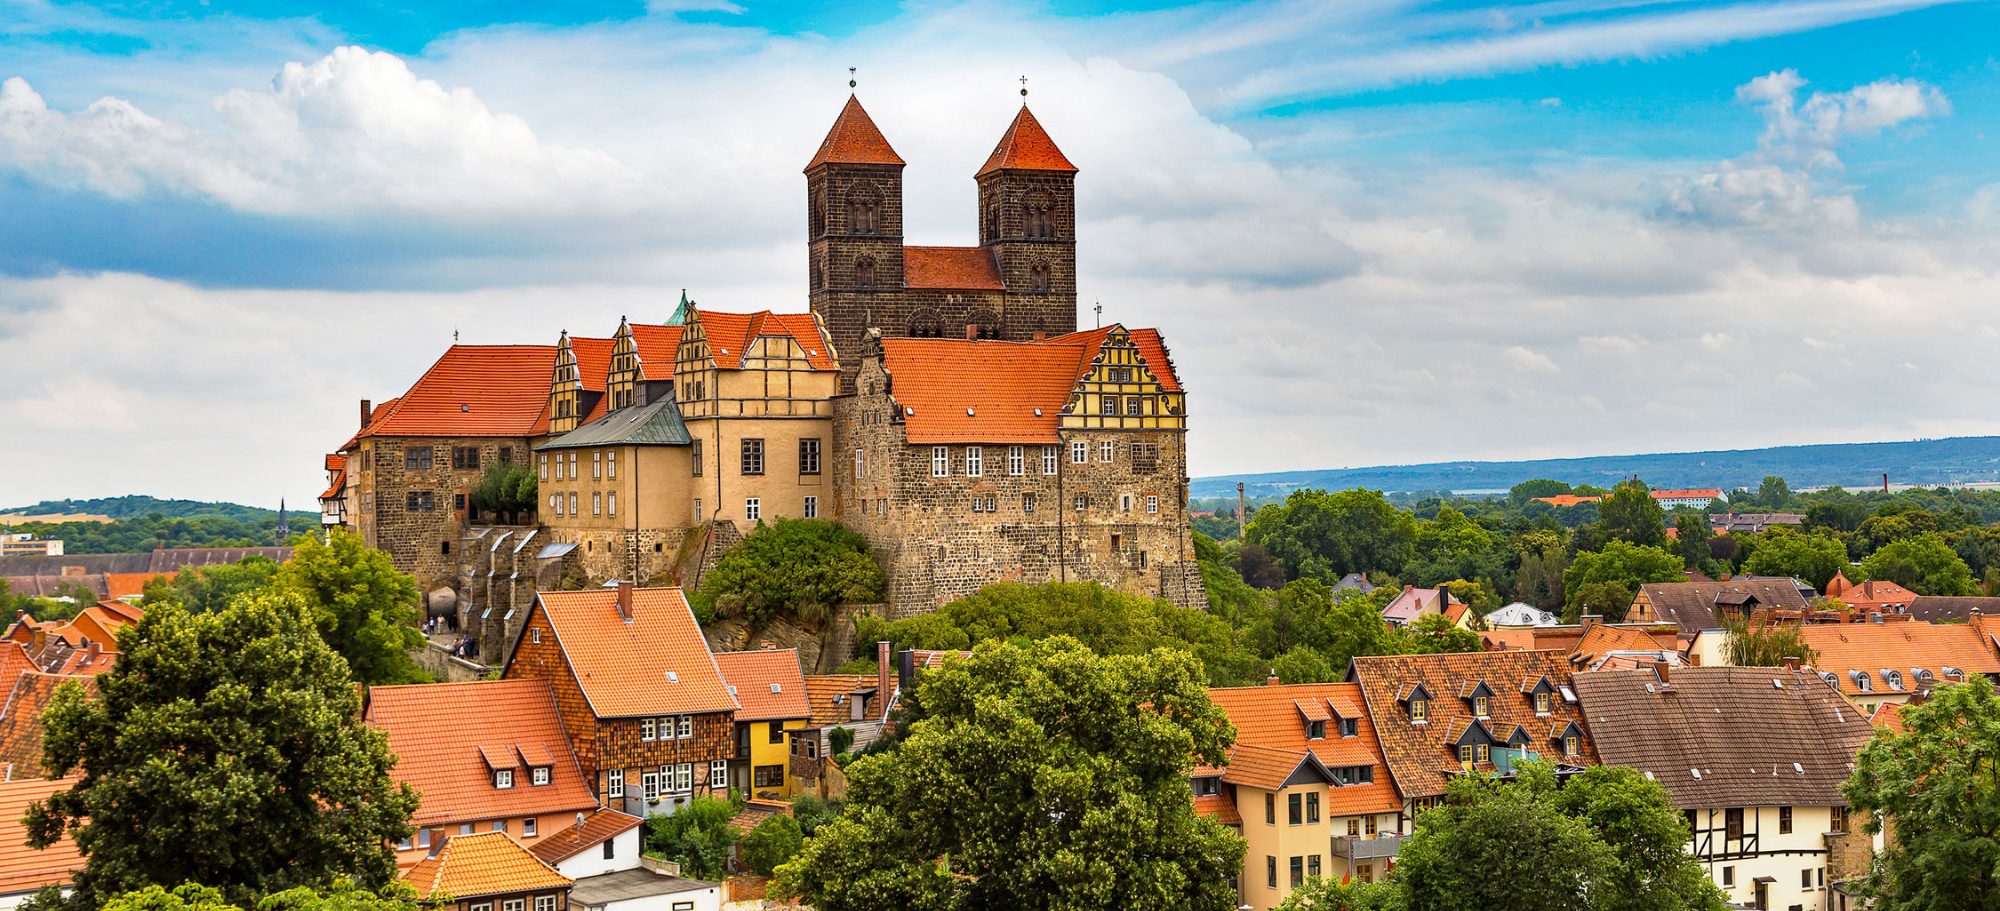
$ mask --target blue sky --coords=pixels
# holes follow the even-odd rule
[[[2000,432],[1985,362],[2000,342],[2000,58],[2000,3],[1864,0],[1247,3],[766,3],[720,0],[595,3],[0,2],[0,355],[16,381],[0,413],[1,502],[139,492],[259,502],[313,493],[318,454],[346,436],[354,399],[396,395],[457,331],[471,342],[547,341],[560,331],[601,336],[621,316],[663,318],[684,286],[719,308],[804,309],[799,168],[845,96],[848,65],[860,68],[861,97],[905,158],[911,243],[971,241],[970,172],[1004,126],[1025,73],[1037,114],[1081,167],[1082,293],[1122,322],[1160,326],[1192,388],[1196,474],[1465,458],[1533,457]],[[43,440],[83,438],[101,445],[52,451]]]

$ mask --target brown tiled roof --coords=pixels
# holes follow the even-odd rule
[[[1005,290],[998,264],[990,248],[980,247],[905,246],[904,251],[904,284],[908,288],[962,290]]]
[[[1863,693],[1884,694],[1921,691],[1946,682],[1944,668],[1949,666],[1969,674],[2000,674],[2000,658],[1974,627],[1967,624],[1938,624],[1904,621],[1889,623],[1804,624],[1800,629],[1801,639],[1816,652],[1815,669],[1834,674],[1843,692],[1853,695]],[[1904,680],[1900,691],[1884,679],[1883,669],[1899,672]],[[1865,672],[1873,689],[1861,690],[1852,672]],[[1928,670],[1935,679],[1927,686],[1917,680],[1919,670]]]
[[[2000,597],[1976,597],[1930,596],[1918,596],[1911,602],[1907,612],[1913,619],[1932,622],[1965,620],[1975,613],[2000,616]]]
[[[418,791],[421,803],[412,820],[417,826],[591,810],[598,805],[569,746],[550,687],[542,680],[520,680],[374,687],[369,691],[366,720],[386,733],[391,751],[399,758],[392,774]],[[493,787],[492,769],[514,768],[514,787],[505,790]],[[549,785],[532,785],[529,765],[548,764],[552,771]]]
[[[42,716],[57,689],[65,682],[79,681],[91,697],[96,695],[94,677],[87,675],[50,674],[35,670],[22,648],[10,643],[0,645],[0,687],[4,687],[5,701],[0,704],[0,779],[45,778],[47,773],[42,765],[44,729]]]
[[[0,781],[0,894],[25,893],[47,886],[67,884],[84,865],[83,857],[66,834],[49,848],[39,850],[28,847],[26,827],[23,822],[28,806],[66,789],[75,783],[75,779],[50,780],[37,777]]]
[[[744,314],[697,310],[710,354],[718,369],[739,370],[744,353],[759,337],[774,336],[790,338],[804,351],[809,367],[814,370],[833,370],[837,368],[831,344],[815,317],[809,313],[775,313],[766,311]]]
[[[547,406],[556,348],[548,345],[454,345],[401,397],[377,408],[368,428],[358,436],[471,437],[529,437]]]
[[[1461,770],[1455,743],[1474,720],[1470,700],[1458,697],[1468,687],[1484,681],[1490,691],[1488,728],[1501,740],[1519,724],[1534,737],[1527,747],[1544,758],[1581,765],[1598,762],[1587,731],[1582,731],[1580,756],[1563,759],[1556,734],[1572,722],[1581,726],[1582,714],[1561,693],[1572,677],[1565,653],[1555,650],[1510,650],[1489,652],[1356,657],[1349,675],[1360,684],[1390,774],[1404,799],[1442,795],[1451,776]],[[1432,696],[1425,725],[1411,722],[1404,699],[1419,685]],[[1545,677],[1553,688],[1549,716],[1537,716],[1527,687]]]
[[[1867,719],[1859,710],[1809,672],[1763,667],[1686,667],[1671,670],[1670,687],[1662,688],[1652,670],[1600,671],[1576,675],[1575,686],[1584,707],[1591,735],[1603,762],[1640,768],[1665,786],[1679,809],[1769,805],[1842,806],[1841,785],[1853,770],[1855,756],[1873,733]]]
[[[815,728],[841,725],[854,722],[848,700],[856,697],[855,693],[872,692],[880,685],[876,675],[831,674],[806,676],[804,679],[810,705],[810,724]],[[871,721],[877,719],[865,717],[861,721]]]
[[[585,815],[581,826],[570,825],[541,836],[529,849],[537,858],[552,866],[597,846],[608,840],[643,824],[645,820],[614,810],[598,808]]]
[[[1717,611],[1718,600],[1741,606],[1745,597],[1752,597],[1763,608],[1808,611],[1808,604],[1791,579],[1779,580],[1738,580],[1722,582],[1645,583],[1641,588],[1661,620],[1675,623],[1684,634],[1721,627],[1723,616]]]
[[[873,164],[901,166],[905,163],[893,149],[854,95],[850,96],[838,117],[805,170],[809,171],[823,164]]]
[[[617,608],[617,591],[611,587],[577,591],[547,591],[537,594],[538,607],[545,611],[563,653],[594,713],[601,718],[708,712],[734,712],[739,706],[728,690],[682,592],[675,587],[637,588],[632,593],[632,621],[623,620]]]
[[[797,651],[791,648],[717,653],[715,658],[724,679],[740,706],[735,716],[737,721],[754,721],[809,718],[812,713]]]
[[[490,831],[449,837],[435,855],[425,858],[405,873],[404,878],[420,897],[445,896],[459,900],[512,893],[566,889],[574,883],[505,832]]]
[[[766,820],[776,815],[791,815],[792,806],[788,802],[765,800],[752,798],[747,801],[743,809],[731,819],[728,825],[740,835],[746,834]]]
[[[983,176],[996,170],[1038,170],[1074,173],[1078,170],[1062,153],[1024,103],[984,164],[974,176]]]
[[[1273,750],[1297,757],[1284,772],[1288,775],[1308,751],[1327,767],[1369,766],[1374,770],[1372,783],[1340,786],[1329,790],[1330,811],[1339,814],[1389,812],[1400,806],[1358,683],[1326,683],[1218,688],[1210,689],[1210,699],[1228,715],[1238,734],[1226,777],[1233,782],[1239,754],[1252,764],[1269,760],[1258,751]],[[1304,719],[1327,719],[1326,737],[1309,741]],[[1356,737],[1341,737],[1337,718],[1358,720]]]

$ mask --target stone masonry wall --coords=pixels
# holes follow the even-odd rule
[[[372,447],[372,520],[366,526],[371,533],[368,543],[389,553],[396,569],[414,576],[421,592],[458,583],[456,550],[466,525],[466,498],[488,468],[501,462],[502,449],[507,450],[505,460],[524,468],[529,465],[527,439],[491,438],[377,438],[366,441],[363,445]],[[478,468],[453,469],[454,447],[478,447],[480,455]],[[430,468],[408,469],[406,450],[430,449]],[[431,493],[431,509],[412,511],[407,496],[414,491]]]

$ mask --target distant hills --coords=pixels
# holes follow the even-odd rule
[[[1192,497],[1233,496],[1239,481],[1251,497],[1282,496],[1301,486],[1334,490],[1361,487],[1396,492],[1447,490],[1458,492],[1502,491],[1528,479],[1549,478],[1571,483],[1607,486],[1635,474],[1654,487],[1691,488],[1755,488],[1767,475],[1783,476],[1793,488],[1838,485],[1853,488],[1880,486],[1885,472],[1893,486],[1928,486],[2000,482],[2000,437],[1987,436],[1872,443],[1827,444],[1750,449],[1514,461],[1474,461],[1296,471],[1196,478],[1191,483]]]
[[[158,515],[164,518],[221,518],[244,522],[268,522],[275,519],[277,510],[252,507],[231,503],[157,498],[138,494],[118,497],[76,500],[51,500],[21,507],[0,509],[0,525],[31,520],[42,521],[112,521]],[[311,504],[312,511],[317,513],[317,504]]]

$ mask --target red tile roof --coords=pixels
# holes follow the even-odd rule
[[[165,578],[171,581],[177,573],[163,573],[139,572],[137,573],[106,573],[105,578],[107,590],[107,599],[114,600],[142,595],[145,585],[155,578]],[[332,495],[338,495],[337,491]]]
[[[809,366],[815,370],[837,370],[831,344],[814,316],[809,313],[775,313],[766,311],[744,314],[697,310],[709,351],[709,355],[719,369],[740,370],[743,354],[759,337],[774,336],[790,338],[804,351]]]
[[[418,790],[421,803],[411,822],[420,826],[566,812],[593,810],[597,805],[567,741],[550,686],[542,680],[519,680],[375,687],[369,691],[366,720],[387,734],[391,751],[399,758],[392,775]],[[491,768],[514,768],[514,787],[495,789]],[[529,765],[547,763],[552,768],[549,785],[532,785]]]
[[[998,264],[989,248],[978,247],[907,246],[904,250],[904,283],[907,288],[966,290],[1005,290]]]
[[[1869,720],[1872,726],[1879,730],[1892,734],[1906,733],[1907,729],[1901,716],[1904,703],[1884,702],[1879,704]]]
[[[1815,669],[1834,674],[1843,693],[1880,695],[1915,692],[1946,683],[1944,668],[1949,666],[1968,674],[2000,674],[2000,658],[1981,637],[1979,630],[1968,624],[1935,624],[1907,621],[1890,623],[1804,624],[1800,629],[1801,640],[1817,652]],[[1896,690],[1882,677],[1884,668],[1901,674],[1903,687]],[[1873,689],[1861,690],[1851,671],[1865,672]],[[1935,678],[1929,686],[1918,682],[1918,670],[1928,670]]]
[[[528,849],[538,858],[549,865],[556,865],[587,850],[594,848],[615,837],[643,824],[645,820],[614,810],[599,808],[584,816],[582,826],[571,825],[542,836]]]
[[[1074,173],[1078,170],[1064,155],[1024,104],[985,163],[974,176],[983,176],[996,170],[1038,170]]]
[[[680,325],[633,324],[628,327],[640,362],[641,375],[648,381],[672,380],[678,346],[685,327]]]
[[[0,710],[0,780],[48,777],[42,763],[45,728],[42,717],[59,686],[72,681],[80,682],[91,697],[96,695],[94,677],[87,675],[45,673],[33,669],[21,648],[11,645],[0,645],[0,686],[5,689],[4,703]]]
[[[1309,752],[1327,767],[1371,766],[1374,781],[1329,789],[1329,811],[1337,815],[1395,811],[1401,807],[1358,683],[1327,683],[1221,688],[1210,689],[1210,699],[1228,715],[1238,734],[1225,780],[1242,780],[1245,774],[1257,780],[1245,782],[1269,789],[1270,772],[1287,761],[1284,756],[1295,757],[1275,781],[1281,783]],[[1305,719],[1328,719],[1323,739],[1308,740]],[[1339,719],[1358,720],[1356,737],[1340,736]]]
[[[1153,328],[1135,328],[1127,330],[1128,335],[1151,373],[1167,393],[1183,391],[1170,355],[1158,330]],[[1084,344],[1089,352],[1079,365],[1077,374],[1078,380],[1090,371],[1091,360],[1114,328],[1118,328],[1121,324],[1113,324],[1108,326],[1059,335],[1046,340],[1052,344]]]
[[[738,703],[728,692],[720,671],[681,591],[675,587],[637,588],[632,593],[632,621],[620,617],[615,588],[541,592],[536,597],[589,704],[599,719],[648,715],[737,711]]]
[[[848,100],[814,156],[804,170],[808,171],[825,164],[875,164],[900,166],[905,165],[853,94]]]
[[[600,391],[605,388],[615,340],[608,338],[569,337],[582,387],[587,390]]]
[[[905,409],[906,434],[910,443],[988,442],[997,443],[1057,443],[1060,414],[1077,382],[1076,365],[1086,350],[1077,344],[885,338],[882,343],[884,368],[893,379],[895,400]]]
[[[370,434],[370,430],[376,427],[393,413],[395,406],[400,403],[400,398],[392,398],[381,403],[373,405],[368,418],[360,430],[337,448],[339,452],[345,452],[354,449],[359,439]]]
[[[329,487],[318,497],[322,500],[336,498],[341,496],[346,485],[346,473],[344,469],[335,473],[330,480]],[[113,597],[117,597],[114,593]]]
[[[1197,813],[1214,818],[1221,824],[1240,827],[1242,820],[1233,800],[1228,796],[1221,794],[1213,795],[1198,795],[1193,798],[1194,807]]]
[[[470,437],[529,437],[547,406],[556,348],[542,345],[453,345],[402,397],[376,409],[376,416],[359,436]]]
[[[459,900],[512,893],[563,890],[574,883],[505,832],[489,831],[450,837],[434,856],[427,857],[404,874],[404,878],[420,897],[445,896]]]
[[[736,716],[737,721],[753,721],[809,718],[812,714],[797,648],[717,653],[715,658],[724,679],[740,706]]]
[[[1676,499],[1702,499],[1713,500],[1721,497],[1722,490],[1713,488],[1707,489],[1658,489],[1649,491],[1650,496],[1655,500]]]
[[[73,874],[84,866],[83,857],[67,835],[47,849],[38,850],[27,847],[27,833],[23,819],[30,804],[44,800],[74,784],[75,779],[53,780],[30,778],[0,782],[0,894],[15,894],[33,891],[42,887],[70,883]]]
[[[330,453],[325,455],[324,462],[324,469],[330,472],[340,471],[345,468],[347,460],[347,456],[337,453]]]
[[[856,694],[873,694],[880,684],[876,675],[856,675],[832,674],[806,676],[805,681],[810,704],[811,719],[809,723],[814,728],[879,720],[865,715],[857,722],[852,716],[851,700],[865,696]]]

